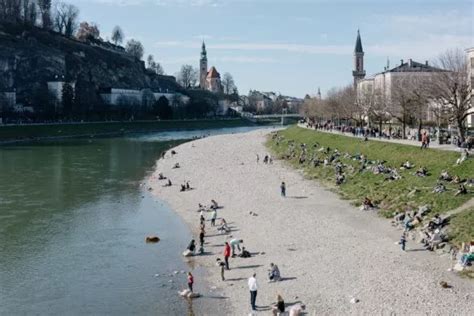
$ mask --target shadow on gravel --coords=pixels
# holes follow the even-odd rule
[[[233,268],[236,269],[251,269],[261,267],[264,265],[248,265],[246,266],[240,266]]]
[[[247,278],[226,278],[225,281],[240,281],[247,280]]]
[[[294,280],[298,279],[295,277],[283,277],[281,278],[280,278],[279,282],[286,281]]]

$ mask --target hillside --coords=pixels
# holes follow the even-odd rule
[[[67,38],[57,33],[47,31],[33,27],[16,26],[0,22],[0,90],[16,88],[18,102],[23,102],[37,85],[49,81],[53,81],[64,76],[68,80],[74,81],[80,79],[94,84],[96,89],[109,87],[135,89],[149,88],[156,91],[160,90],[181,91],[182,89],[176,82],[174,77],[157,75],[146,71],[144,62],[126,54],[123,49],[113,45],[105,45],[99,46],[99,43],[86,43]]]

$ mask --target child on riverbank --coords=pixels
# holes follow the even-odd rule
[[[220,267],[221,277],[222,281],[225,281],[224,270],[225,272],[225,263],[219,258],[217,258],[216,261],[217,266]]]
[[[213,226],[215,226],[215,222],[217,217],[217,213],[216,209],[213,209],[212,213],[211,214],[211,226],[215,227]]]
[[[406,241],[406,233],[404,232],[401,237],[400,240],[401,250],[404,251],[405,251]]]
[[[188,276],[187,280],[188,284],[188,287],[191,292],[193,292],[194,277],[193,276],[191,272],[188,272]]]
[[[285,182],[282,182],[280,187],[281,191],[281,195],[282,197],[286,197],[286,186]]]

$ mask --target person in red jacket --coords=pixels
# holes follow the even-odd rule
[[[229,243],[227,242],[225,242],[224,256],[226,268],[228,270],[230,270],[229,266],[229,262],[228,261],[231,253],[231,249]]]

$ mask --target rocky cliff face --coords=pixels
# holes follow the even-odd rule
[[[109,47],[101,47],[66,38],[58,34],[35,28],[26,29],[22,27],[9,25],[0,23],[0,90],[16,89],[19,103],[28,96],[35,87],[46,82],[66,79],[70,81],[82,80],[92,83],[97,89],[106,88],[142,89],[147,88],[157,91],[182,91],[181,87],[177,84],[175,78],[170,76],[161,76],[150,73],[146,70],[143,62],[119,50],[114,50]]]

